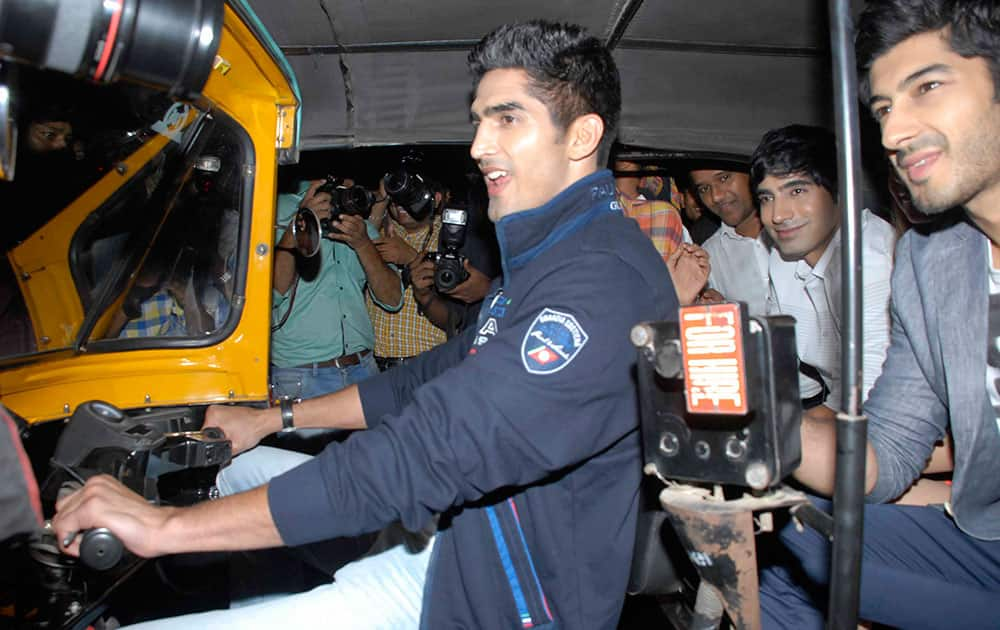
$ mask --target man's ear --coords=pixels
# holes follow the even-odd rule
[[[566,141],[568,157],[572,160],[579,161],[589,158],[597,151],[604,133],[604,123],[600,116],[595,113],[590,113],[578,117],[567,128]]]

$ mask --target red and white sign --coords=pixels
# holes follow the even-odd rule
[[[684,367],[686,402],[687,410],[692,413],[702,413],[744,415],[748,412],[746,377],[744,359],[740,305],[732,303],[715,304],[681,307],[680,312],[680,328]]]

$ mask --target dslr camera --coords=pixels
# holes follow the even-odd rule
[[[420,160],[418,156],[410,154],[403,157],[398,168],[385,174],[383,180],[385,191],[391,202],[403,209],[417,221],[421,221],[428,217],[434,210],[434,190],[419,172]]]
[[[315,194],[328,193],[331,197],[331,210],[329,218],[322,219],[311,209],[307,207],[300,208],[291,222],[291,227],[296,243],[296,249],[299,254],[307,258],[314,256],[319,252],[322,239],[332,232],[341,233],[332,223],[345,215],[356,215],[368,220],[374,200],[372,194],[360,186],[346,186],[341,179],[328,175],[320,186],[316,189]]]
[[[315,194],[326,193],[331,196],[331,213],[328,219],[319,219],[323,234],[340,232],[331,223],[338,220],[344,215],[350,215],[359,216],[366,220],[370,217],[374,200],[372,194],[363,187],[354,185],[348,186],[344,184],[342,180],[331,175],[327,175],[324,179],[324,183],[316,189]],[[312,210],[304,209],[299,212],[307,211],[311,214]]]
[[[467,259],[463,252],[466,237],[467,221],[467,212],[463,209],[446,208],[442,215],[442,225],[439,236],[439,246],[437,252],[429,252],[426,257],[435,263],[434,283],[438,292],[449,292],[466,280],[470,276],[463,265]]]

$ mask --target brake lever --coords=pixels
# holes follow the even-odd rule
[[[209,440],[223,440],[227,438],[221,428],[217,427],[208,427],[203,429],[195,431],[186,431],[170,432],[162,434],[164,438],[188,438],[200,441]]]

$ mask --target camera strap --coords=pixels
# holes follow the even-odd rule
[[[271,331],[272,334],[281,329],[285,324],[293,309],[297,289],[300,277],[296,271],[296,275],[289,298],[289,303],[285,313],[278,324],[272,326]]]
[[[418,251],[418,254],[427,250],[429,244],[434,233],[435,227],[435,222],[433,219],[428,225],[428,231],[424,238],[423,242],[421,246]],[[401,225],[399,229],[406,231]]]
[[[430,241],[434,233],[436,223],[433,219],[428,226],[428,232],[424,239],[423,243],[420,250],[422,252],[427,250]]]
[[[435,230],[435,222],[432,220],[428,226],[428,231],[423,240],[422,244],[418,250],[418,256],[421,253],[426,251],[433,235]],[[407,233],[405,229],[389,217],[392,222],[392,233],[399,237],[408,245],[412,247],[413,245],[404,237],[399,235]]]

